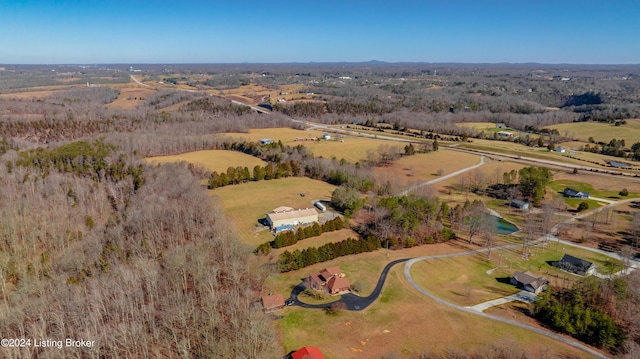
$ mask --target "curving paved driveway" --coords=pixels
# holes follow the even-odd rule
[[[298,295],[305,290],[305,286],[302,282],[293,289],[289,298],[285,302],[293,301],[290,304],[305,308],[316,309],[325,309],[336,303],[344,303],[347,310],[355,311],[359,311],[364,309],[371,305],[379,296],[387,277],[389,271],[394,265],[408,261],[411,258],[403,258],[405,259],[394,260],[386,265],[381,274],[376,286],[370,295],[366,297],[362,297],[351,293],[345,294],[338,300],[329,303],[321,304],[309,304],[302,302],[298,299]]]

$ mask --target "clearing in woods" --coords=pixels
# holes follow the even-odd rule
[[[223,187],[208,191],[211,195],[219,197],[225,214],[232,218],[241,237],[246,243],[256,247],[260,244],[273,239],[273,235],[267,230],[254,232],[255,227],[261,226],[258,221],[265,218],[265,214],[280,206],[286,206],[294,208],[304,208],[313,207],[313,200],[330,200],[332,192],[337,187],[324,182],[303,177],[289,177],[282,179],[266,180]]]
[[[144,102],[144,99],[149,95],[156,92],[155,90],[150,88],[134,87],[119,88],[120,93],[116,99],[107,105],[107,107],[125,109],[133,109]]]
[[[267,164],[263,161],[250,155],[235,151],[221,150],[204,150],[200,151],[189,152],[176,155],[149,157],[144,159],[149,163],[157,163],[180,162],[184,161],[196,165],[201,165],[211,172],[216,171],[220,173],[226,172],[228,167],[248,167],[251,172],[255,166],[263,166]]]
[[[268,138],[272,139],[276,142],[281,141],[284,145],[293,146],[301,145],[310,150],[315,157],[320,157],[331,159],[343,160],[353,163],[367,159],[370,154],[376,155],[377,151],[383,146],[395,147],[396,152],[402,152],[406,143],[399,141],[378,140],[370,138],[357,137],[331,134],[331,139],[327,140],[319,140],[324,132],[316,130],[299,130],[288,128],[270,128],[266,129],[253,129],[246,133],[226,133],[221,135],[238,139],[242,139],[254,142],[258,142],[264,138]],[[311,140],[313,137],[318,140]]]

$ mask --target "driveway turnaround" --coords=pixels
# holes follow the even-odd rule
[[[326,309],[337,303],[344,303],[347,310],[355,311],[359,311],[364,309],[371,305],[379,296],[381,292],[389,271],[394,265],[408,261],[410,259],[408,258],[392,261],[386,265],[381,274],[376,286],[371,294],[367,297],[363,297],[350,293],[342,295],[340,299],[329,303],[321,304],[309,304],[302,302],[298,299],[298,295],[306,289],[302,282],[293,289],[289,298],[284,302],[305,308],[316,309]]]

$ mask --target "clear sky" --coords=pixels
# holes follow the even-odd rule
[[[390,0],[386,1],[368,0],[275,1],[233,0],[117,1],[0,0],[0,64],[187,63],[353,62],[375,60],[394,62],[478,62],[613,64],[640,64],[640,0],[494,0]]]

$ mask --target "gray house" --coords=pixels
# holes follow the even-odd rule
[[[592,274],[596,271],[596,266],[592,263],[583,259],[571,256],[571,255],[566,254],[558,261],[553,263],[553,265],[565,271],[579,275],[583,276],[587,276]]]
[[[536,294],[540,293],[548,287],[549,281],[542,277],[535,277],[532,273],[528,271],[524,272],[516,271],[510,279],[510,283],[523,290]]]
[[[582,191],[578,191],[567,187],[562,192],[565,197],[571,198],[584,199],[588,199],[590,194],[588,193],[590,192]]]

